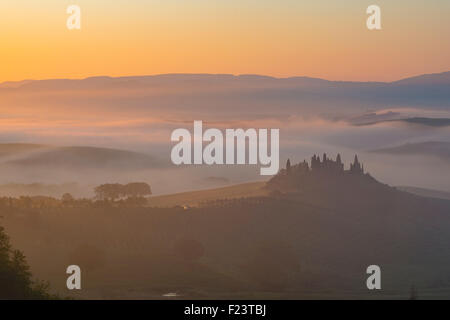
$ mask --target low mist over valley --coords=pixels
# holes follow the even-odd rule
[[[96,185],[104,182],[144,180],[153,184],[155,194],[179,192],[260,180],[257,166],[212,167],[175,167],[170,160],[170,133],[177,128],[191,129],[194,120],[202,120],[205,127],[224,128],[280,128],[280,153],[282,162],[289,158],[299,161],[313,153],[347,151],[343,154],[357,153],[371,160],[371,172],[392,185],[404,185],[450,191],[450,178],[441,172],[449,172],[450,163],[446,154],[446,144],[450,143],[450,94],[450,72],[438,74],[423,75],[392,82],[356,82],[334,81],[304,77],[280,78],[252,75],[175,74],[113,78],[109,77],[96,77],[79,80],[58,79],[50,80],[31,80],[0,84],[0,106],[3,116],[0,120],[0,155],[0,183],[31,183]],[[405,144],[410,151],[391,152]],[[374,154],[374,150],[388,150]]]

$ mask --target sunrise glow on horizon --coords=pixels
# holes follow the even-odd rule
[[[349,0],[339,1],[325,0],[314,3],[288,0],[205,1],[201,0],[185,1],[111,1],[3,0],[0,4],[0,58],[1,63],[0,82],[28,79],[81,78],[100,75],[113,76],[146,75],[169,73],[203,73],[258,74],[279,77],[306,76],[337,80],[374,81],[391,81],[420,74],[450,71],[450,18],[450,2],[440,0],[424,1],[375,1],[382,8],[382,30],[370,31],[365,27],[366,9],[373,2]],[[66,7],[71,4],[78,4],[82,10],[82,30],[68,30],[66,26]]]

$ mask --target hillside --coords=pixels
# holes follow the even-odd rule
[[[44,145],[38,144],[16,143],[2,143],[4,144],[0,144],[0,160],[4,157],[11,156],[15,156],[23,154],[31,153],[31,152],[45,149],[50,147]]]
[[[97,168],[110,169],[139,169],[161,167],[161,162],[150,156],[145,154],[129,151],[116,149],[81,146],[71,146],[67,147],[39,145],[35,144],[17,144],[0,144],[0,161],[4,166],[15,167],[24,167],[28,169],[32,169],[36,167],[42,168],[61,169],[93,169]]]
[[[397,189],[417,195],[425,197],[443,199],[450,200],[450,192],[441,191],[439,190],[435,190],[424,188],[415,187],[407,186],[398,186]]]
[[[434,156],[440,158],[447,161],[450,161],[450,142],[430,141],[429,142],[413,143],[409,143],[398,146],[373,150],[371,151],[375,153],[380,153],[396,155],[411,155]]]
[[[423,84],[432,85],[449,85],[450,83],[450,71],[445,72],[432,74],[428,74],[420,75],[403,79],[398,81],[393,82],[394,84],[401,85],[425,85]]]
[[[208,201],[244,198],[264,196],[269,194],[268,190],[264,187],[266,182],[254,182],[250,183],[247,183],[236,185],[219,188],[195,191],[158,196],[151,197],[148,202],[149,206],[158,207],[191,206],[198,206],[203,203]]]
[[[415,286],[421,298],[450,298],[450,282],[448,275],[450,252],[446,249],[450,240],[450,201],[413,195],[379,182],[364,170],[364,166],[355,158],[349,169],[343,162],[325,157],[290,165],[265,184],[257,183],[157,197],[150,201],[150,207],[107,203],[103,204],[81,201],[59,206],[55,201],[23,210],[18,199],[15,204],[4,200],[0,201],[4,223],[16,247],[23,249],[38,277],[50,280],[54,288],[64,291],[65,278],[61,271],[74,256],[88,271],[89,279],[78,296],[84,298],[160,298],[168,292],[176,292],[182,299],[221,298],[338,298],[342,299],[363,298],[371,299],[382,298],[407,299],[411,286]],[[366,267],[373,264],[379,265],[383,273],[383,290],[373,293],[366,289]],[[51,262],[43,257],[52,256]],[[194,205],[184,208],[177,205]]]

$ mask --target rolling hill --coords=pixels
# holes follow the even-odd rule
[[[400,190],[411,193],[417,195],[425,197],[443,199],[450,200],[450,192],[447,192],[443,191],[424,188],[415,187],[407,186],[398,186],[397,188]]]
[[[83,290],[76,295],[81,298],[161,298],[169,292],[176,292],[180,299],[262,299],[266,298],[303,299],[319,298],[346,299],[409,298],[410,287],[414,285],[421,299],[450,297],[450,280],[448,276],[450,265],[450,254],[447,248],[450,238],[450,201],[419,196],[399,190],[379,182],[368,174],[338,169],[327,162],[322,170],[304,170],[305,166],[292,166],[290,170],[285,169],[265,184],[256,183],[154,198],[152,206],[88,205],[84,202],[67,207],[49,208],[42,206],[25,210],[20,207],[3,206],[4,223],[16,247],[24,250],[36,275],[51,282],[57,289],[64,290],[65,280],[63,271],[69,258],[82,249],[88,248],[102,259],[94,259],[89,255],[80,255],[80,264],[86,263],[90,276]],[[373,264],[380,265],[382,272],[382,290],[375,292],[366,289],[366,267]],[[187,208],[179,207],[190,201],[194,206]]]
[[[157,207],[194,206],[198,206],[205,202],[217,200],[226,200],[253,197],[265,196],[269,194],[269,192],[265,187],[265,182],[250,182],[252,183],[247,183],[212,189],[202,190],[157,196],[151,197],[148,201],[148,205],[152,207]]]
[[[81,146],[71,146],[67,147],[51,146],[32,144],[0,144],[0,163],[4,166],[17,168],[22,167],[29,169],[35,168],[70,169],[93,169],[97,168],[108,169],[119,169],[123,170],[132,169],[140,169],[161,167],[162,163],[150,155],[135,152],[115,149]]]
[[[402,145],[393,147],[377,149],[371,151],[371,152],[387,154],[398,155],[411,155],[434,156],[440,158],[447,161],[450,161],[450,142],[430,141],[429,142],[413,143],[409,143]]]

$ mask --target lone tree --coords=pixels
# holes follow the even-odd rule
[[[286,169],[288,175],[291,171],[291,164],[290,159],[288,159],[286,165]]]
[[[29,266],[26,262],[25,257],[21,251],[12,249],[9,241],[9,237],[4,233],[4,228],[0,226],[0,299],[46,299],[57,298],[48,293],[48,285],[42,282],[33,281]]]
[[[74,202],[75,199],[73,197],[70,193],[64,193],[61,198],[62,203],[65,205],[69,205]]]

